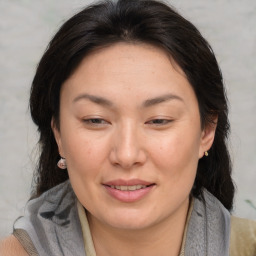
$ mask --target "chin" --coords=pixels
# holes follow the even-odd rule
[[[131,230],[142,230],[154,225],[157,221],[157,219],[152,216],[147,216],[149,215],[142,212],[138,212],[136,213],[125,210],[125,212],[121,213],[116,213],[111,216],[108,220],[105,220],[106,223],[114,228],[120,229]]]

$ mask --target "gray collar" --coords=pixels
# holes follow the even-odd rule
[[[77,200],[69,181],[67,181],[55,187],[46,192],[38,198],[29,201],[26,207],[25,215],[17,220],[14,225],[14,230],[19,229],[25,230],[29,235],[39,255],[42,256],[56,255],[61,256],[85,256],[83,237],[79,218],[76,205]],[[230,214],[218,200],[211,194],[205,190],[203,193],[205,200],[195,198],[192,213],[188,225],[187,234],[185,244],[185,256],[229,256]]]
[[[206,190],[203,191],[204,200],[195,198],[194,205],[188,225],[185,246],[185,256],[229,256],[230,225],[230,214],[226,208],[221,204],[219,200]]]

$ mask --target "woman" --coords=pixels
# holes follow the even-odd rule
[[[149,0],[120,0],[116,2],[105,1],[86,8],[66,22],[53,38],[39,64],[31,89],[30,106],[32,118],[39,130],[41,151],[36,177],[36,187],[31,199],[28,203],[25,214],[15,222],[13,235],[3,243],[1,252],[5,255],[138,255],[230,255],[255,255],[255,241],[250,241],[255,233],[255,223],[229,217],[233,202],[234,186],[231,177],[231,165],[226,142],[229,131],[227,102],[221,74],[213,52],[208,44],[193,25],[165,4]],[[238,238],[236,227],[242,223],[244,235]],[[246,254],[242,245],[246,245]]]

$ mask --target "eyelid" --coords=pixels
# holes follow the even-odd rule
[[[103,118],[97,117],[85,117],[87,118],[82,118],[82,122],[88,125],[93,126],[103,126],[108,124],[110,123]]]
[[[173,119],[169,118],[162,118],[158,117],[160,118],[153,118],[146,122],[146,124],[154,125],[159,126],[167,125],[168,124],[174,121]],[[160,123],[154,123],[154,121],[160,121]]]

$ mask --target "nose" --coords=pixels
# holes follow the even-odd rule
[[[115,133],[113,135],[113,140],[112,149],[110,155],[110,160],[113,165],[118,166],[124,169],[130,169],[136,166],[140,166],[144,164],[147,158],[146,152],[143,143],[143,138],[139,133],[138,129],[135,124],[129,123],[123,125],[116,129]]]

